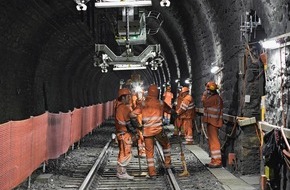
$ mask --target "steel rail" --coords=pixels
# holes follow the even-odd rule
[[[180,190],[179,184],[178,183],[171,169],[172,168],[167,168],[166,170],[170,184],[175,190]],[[163,166],[165,169],[164,162],[164,157],[163,153],[162,148],[159,142],[156,141],[156,146],[157,144],[156,148],[162,160]]]
[[[105,156],[107,152],[108,148],[109,148],[112,141],[110,138],[110,141],[106,144],[101,153],[98,157],[98,158],[93,166],[89,172],[87,176],[80,187],[79,190],[83,190],[88,189],[86,188],[90,185],[92,178],[93,180],[93,176],[98,169],[99,169],[100,165],[103,161],[105,158]]]

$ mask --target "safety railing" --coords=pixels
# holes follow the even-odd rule
[[[235,123],[237,119],[237,116],[230,115],[226,114],[223,114],[223,120],[230,122],[231,122]],[[204,111],[204,109],[202,108],[196,108],[195,111],[196,109],[196,113],[200,114],[198,115],[203,115]]]

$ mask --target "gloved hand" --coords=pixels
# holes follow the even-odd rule
[[[135,128],[143,129],[142,128],[143,126],[138,122],[136,118],[130,118],[131,125]]]

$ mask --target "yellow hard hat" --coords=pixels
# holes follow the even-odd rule
[[[206,88],[209,90],[217,90],[218,88],[217,84],[215,82],[211,81],[210,81],[206,84]]]

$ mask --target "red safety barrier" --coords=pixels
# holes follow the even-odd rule
[[[32,123],[33,129],[32,127],[33,132],[32,143],[32,170],[34,170],[38,168],[43,161],[47,160],[47,148],[46,150],[47,144],[47,140],[48,118],[48,114],[46,111],[46,113],[39,116],[32,117]]]
[[[15,169],[16,170],[13,177],[14,178],[13,183],[12,185],[16,185],[20,183],[25,180],[27,176],[28,176],[33,172],[32,167],[32,134],[33,136],[32,129],[32,118],[30,118],[25,120],[19,121],[11,121],[11,145],[10,143],[11,153],[10,162],[12,165],[11,169]]]
[[[87,107],[83,108],[83,115],[82,119],[83,117],[82,124],[82,137],[89,133],[90,131],[89,121],[90,117],[89,119],[90,116],[89,113],[89,109],[90,108]]]
[[[26,179],[34,170],[38,168],[43,161],[50,159],[54,159],[67,152],[70,145],[79,140],[84,136],[91,131],[114,113],[114,100],[103,104],[99,104],[85,108],[75,109],[73,112],[56,114],[54,113],[44,113],[43,115],[32,117],[28,119],[20,121],[13,121],[6,123],[0,125],[0,190],[8,190],[15,187]]]
[[[74,109],[72,113],[72,117],[71,132],[71,144],[72,144],[80,140],[81,139],[82,123],[83,109],[81,108],[77,109]]]
[[[97,114],[96,112],[97,116],[97,121],[98,125],[101,125],[103,121],[103,109],[102,104],[97,104]]]
[[[16,176],[16,172],[17,168],[13,166],[11,158],[11,136],[12,138],[11,131],[11,122],[7,122],[9,123],[1,124],[0,127],[0,137],[1,141],[0,146],[0,185],[1,189],[6,190],[10,189],[12,188],[13,176]]]
[[[61,145],[62,149],[61,150],[61,154],[63,154],[67,152],[71,144],[70,142],[71,126],[71,112],[67,112],[69,113],[61,113],[61,127],[63,131],[61,140],[62,138]]]
[[[48,121],[47,140],[47,145],[48,159],[54,159],[58,158],[61,154],[65,153],[68,148],[66,144],[67,140],[64,138],[67,138],[68,135],[64,133],[66,133],[70,134],[70,130],[68,127],[63,125],[63,120],[62,122],[63,115],[61,114],[48,113]]]
[[[112,117],[114,114],[114,105],[115,101],[113,100],[114,101],[110,101],[110,116]]]
[[[98,128],[97,117],[97,107],[98,106],[94,105],[92,107],[92,122],[93,128],[94,130],[97,126]]]
[[[109,102],[106,102],[105,105],[105,119],[108,119],[110,115],[109,116],[110,106]]]
[[[88,115],[89,113],[89,117],[88,120],[89,118],[88,122],[90,130],[90,133],[95,127],[95,125],[93,121],[94,121],[93,116],[94,118],[93,110],[94,112],[93,107],[94,106],[89,106],[88,108],[89,110]]]

